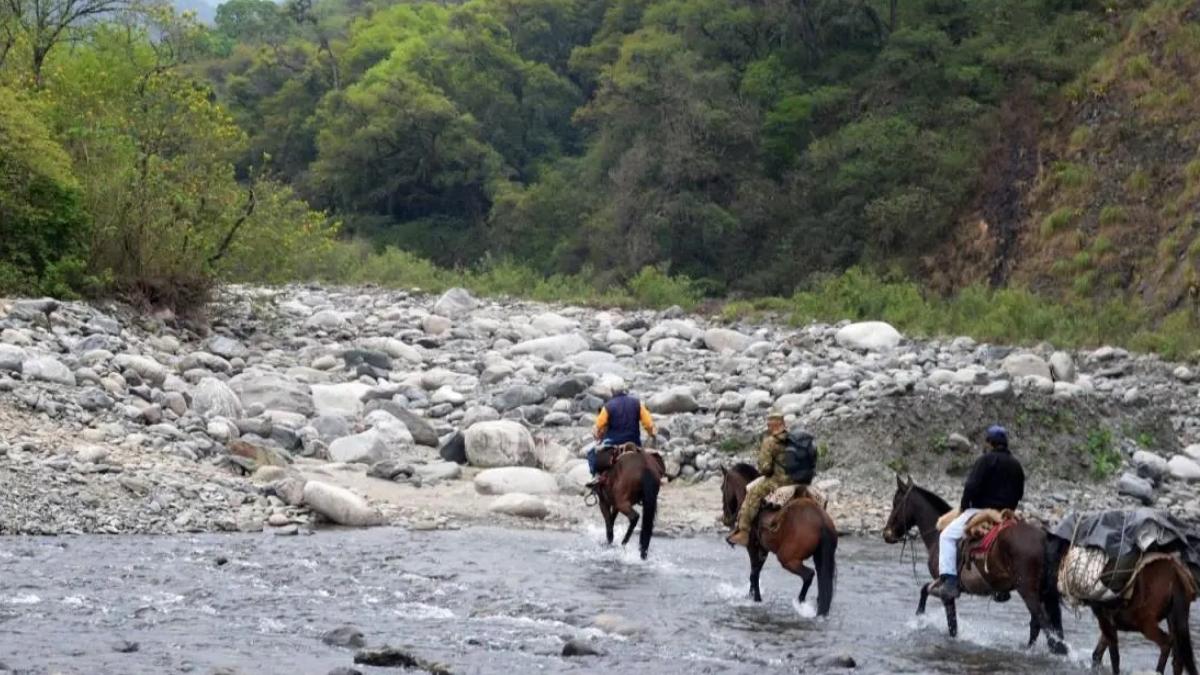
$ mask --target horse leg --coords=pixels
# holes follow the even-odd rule
[[[1160,654],[1155,671],[1160,674],[1164,673],[1166,664],[1171,653],[1172,643],[1169,635],[1165,632],[1161,630],[1156,622],[1152,619],[1142,622],[1140,629],[1144,636],[1156,644],[1160,650]]]
[[[1027,647],[1032,647],[1039,636],[1042,628],[1046,628],[1047,641],[1053,653],[1061,655],[1067,653],[1066,647],[1061,640],[1056,637],[1053,623],[1043,604],[1037,589],[1029,586],[1024,586],[1016,590],[1025,603],[1030,615],[1030,638]]]
[[[751,564],[750,585],[750,597],[756,602],[762,602],[762,598],[759,585],[760,573],[769,555],[768,551],[752,543],[748,550]]]
[[[1092,658],[1093,668],[1098,668],[1102,663],[1104,653],[1107,648],[1107,642],[1102,632],[1096,646],[1092,654]]]
[[[629,541],[640,518],[638,512],[630,505],[628,505],[624,508],[619,510],[629,519],[628,528],[622,540],[622,546],[626,546]]]
[[[1027,645],[1027,649],[1032,648],[1036,643],[1041,631],[1041,625],[1037,618],[1031,615],[1029,627],[1030,627],[1030,636]]]
[[[926,609],[927,600],[929,596],[929,591],[930,583],[926,583],[922,587],[920,591],[919,603],[916,612],[917,615],[922,615],[925,613]]]
[[[1103,641],[1107,643],[1113,675],[1119,675],[1119,667],[1120,661],[1118,645],[1118,633],[1115,623],[1108,619],[1098,617]]]
[[[943,600],[946,615],[949,634],[952,637],[956,637],[958,632],[958,626],[956,612],[956,600]]]
[[[600,510],[605,523],[607,544],[610,545],[613,543],[614,535],[614,527],[616,514],[611,504],[602,498],[599,501]]]

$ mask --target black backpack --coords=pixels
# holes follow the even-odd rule
[[[788,432],[784,450],[782,454],[781,465],[789,479],[798,483],[809,484],[814,479],[816,464],[816,452],[813,436],[804,430],[793,430]]]

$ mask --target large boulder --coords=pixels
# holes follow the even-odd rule
[[[529,431],[518,422],[507,420],[479,422],[467,429],[464,435],[466,456],[471,465],[484,468],[495,467],[526,466],[531,465],[535,462],[533,439]]]
[[[311,330],[338,331],[343,331],[349,329],[349,324],[344,316],[335,310],[328,309],[319,311],[310,316],[304,323],[304,327]]]
[[[0,372],[11,372],[20,373],[22,370],[22,364],[29,357],[23,348],[6,344],[0,344]]]
[[[424,358],[418,349],[395,338],[389,337],[385,338],[369,338],[359,342],[364,348],[374,351],[380,351],[395,359],[400,359],[414,364],[422,362]]]
[[[230,387],[239,397],[244,408],[260,407],[269,410],[280,410],[310,416],[314,413],[314,408],[311,391],[308,385],[276,373],[269,373],[258,371],[254,371],[235,376],[230,382]]]
[[[492,495],[500,495],[514,493],[537,494],[554,494],[558,492],[558,482],[553,475],[545,471],[530,467],[510,467],[486,469],[475,476],[474,483],[475,489],[479,494]]]
[[[1055,381],[1071,383],[1075,381],[1077,376],[1076,367],[1072,357],[1068,352],[1059,351],[1052,354],[1049,361],[1051,372]]]
[[[1122,475],[1118,482],[1118,493],[1122,495],[1133,497],[1137,499],[1145,505],[1149,505],[1153,503],[1154,499],[1154,488],[1150,481],[1128,472]]]
[[[548,335],[556,335],[563,334],[578,330],[579,326],[579,322],[554,313],[547,312],[534,317],[531,323],[532,327],[539,331]]]
[[[565,334],[533,339],[520,342],[509,349],[509,355],[532,355],[551,361],[561,361],[574,354],[588,350],[590,346],[588,340],[576,333]]]
[[[465,441],[465,436],[462,432],[457,432],[450,437],[439,449],[439,456],[444,460],[458,464],[468,464]]]
[[[835,338],[838,344],[846,348],[865,351],[884,352],[894,350],[902,340],[902,335],[892,326],[886,322],[874,321],[868,321],[849,324],[837,331]]]
[[[1011,378],[1016,379],[1027,377],[1037,377],[1052,381],[1052,371],[1046,361],[1037,355],[1029,353],[1014,353],[1006,357],[1001,363],[1001,367]]]
[[[1135,452],[1132,458],[1132,463],[1136,467],[1138,475],[1148,479],[1155,483],[1159,482],[1168,474],[1170,470],[1166,459],[1154,453],[1142,450]]]
[[[493,398],[492,406],[502,413],[522,406],[539,404],[547,398],[546,391],[540,387],[529,385],[516,385],[505,390]]]
[[[328,444],[338,439],[351,435],[352,431],[349,421],[345,417],[338,415],[331,416],[319,416],[314,418],[310,424],[324,443]]]
[[[113,361],[114,365],[123,370],[135,372],[142,379],[156,386],[162,385],[166,378],[167,374],[166,368],[150,357],[135,355],[123,354],[115,357]]]
[[[208,352],[226,359],[245,358],[249,355],[248,349],[240,342],[232,338],[224,336],[215,336],[206,341],[206,347]]]
[[[402,422],[409,432],[414,442],[419,445],[436,448],[439,444],[439,437],[430,423],[424,418],[408,410],[394,410],[384,408]]]
[[[511,493],[500,496],[491,503],[488,508],[491,512],[520,517],[538,519],[543,519],[549,515],[549,509],[543,500],[533,495],[518,493]]]
[[[652,395],[646,402],[646,406],[651,412],[659,414],[669,414],[693,412],[698,410],[699,406],[690,388],[686,386],[678,386]]]
[[[477,307],[477,300],[466,290],[462,288],[450,288],[438,299],[433,308],[433,313],[445,317],[453,319],[461,317]]]
[[[331,460],[336,462],[351,463],[358,463],[370,465],[390,457],[388,438],[379,429],[370,429],[361,433],[336,439],[329,444],[328,453]]]
[[[370,386],[360,382],[349,382],[345,383],[324,385],[317,384],[311,385],[311,392],[316,414],[322,416],[341,416],[351,418],[355,418],[362,413],[364,405],[362,400],[364,395],[371,390]]]
[[[309,481],[303,486],[303,501],[309,508],[335,523],[350,526],[371,526],[380,524],[382,520],[379,513],[366,502],[363,498],[344,488],[319,481]]]
[[[49,356],[27,358],[22,365],[22,371],[28,379],[44,381],[71,386],[76,384],[75,376],[68,367],[53,357]]]
[[[1200,481],[1200,463],[1184,455],[1175,455],[1168,463],[1170,473],[1174,478],[1191,482],[1196,481]]]
[[[751,338],[734,330],[719,328],[713,328],[706,331],[703,338],[706,346],[711,350],[717,352],[742,352],[753,342]]]
[[[226,383],[214,377],[205,377],[198,384],[192,394],[192,409],[198,414],[205,418],[220,417],[235,419],[242,417],[243,407],[238,397]]]

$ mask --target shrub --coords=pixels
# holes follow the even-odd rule
[[[1043,236],[1050,236],[1065,229],[1071,225],[1078,216],[1077,210],[1069,207],[1063,207],[1058,209],[1049,215],[1042,221],[1041,228],[1041,232]]]
[[[1127,213],[1124,207],[1117,205],[1110,205],[1102,208],[1099,217],[1099,221],[1102,226],[1110,226],[1120,224],[1126,222],[1127,218]]]
[[[646,266],[626,284],[634,300],[642,305],[661,308],[677,305],[685,309],[692,309],[699,303],[700,294],[694,282],[686,277],[669,275],[657,268]]]

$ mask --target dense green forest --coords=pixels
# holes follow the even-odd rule
[[[847,294],[901,295],[928,315],[939,299],[903,279],[921,277],[1002,175],[995,170],[1016,115],[1048,127],[1055,108],[1152,4],[1182,6],[1179,0],[631,0],[471,0],[463,3],[354,0],[230,0],[219,6],[213,25],[140,0],[4,0],[0,16],[0,291],[64,293],[117,289],[156,302],[193,302],[212,279],[279,281],[306,278],[444,286],[451,273],[497,290],[555,297],[664,302],[677,298],[791,296],[798,291],[841,295],[824,310],[866,315],[876,306],[847,300]],[[1102,339],[1102,327],[1076,325],[1069,336],[1052,326],[1012,337],[1058,336],[1075,342]],[[1020,288],[1018,305],[1046,303]]]

